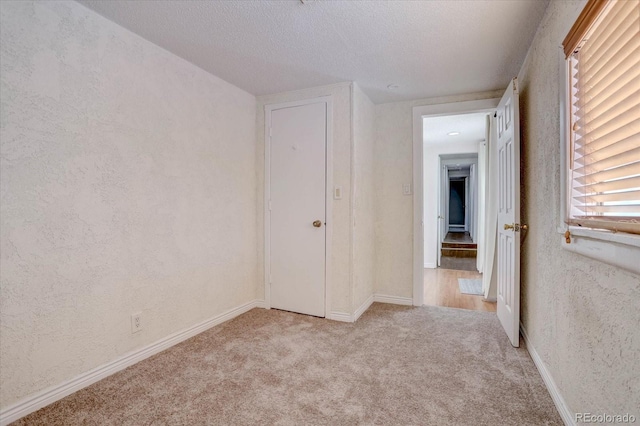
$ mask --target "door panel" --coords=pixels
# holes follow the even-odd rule
[[[272,110],[270,121],[271,130],[270,149],[270,279],[271,283],[270,294],[271,307],[321,317],[325,317],[325,284],[326,208],[326,142],[327,106],[324,102]],[[319,221],[319,226],[314,226],[314,221]]]
[[[439,206],[437,223],[438,221],[438,230],[437,267],[441,267],[442,247],[442,243],[444,240],[448,231],[448,222],[445,221],[447,217],[446,210],[448,203],[449,190],[448,185],[448,172],[446,167],[442,163],[442,158],[439,159],[440,173],[440,179],[438,187],[439,193]]]
[[[498,190],[498,258],[497,315],[513,346],[519,347],[520,257],[520,163],[519,120],[517,82],[514,78],[500,102],[497,109],[498,151],[498,177],[499,181]]]

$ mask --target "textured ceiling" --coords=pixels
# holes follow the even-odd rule
[[[440,143],[479,142],[485,140],[486,117],[488,113],[471,113],[457,115],[434,117],[427,117],[423,118],[423,138],[425,144]],[[459,135],[449,136],[448,132],[459,132]]]
[[[548,2],[543,0],[322,1],[316,0],[253,1],[249,0],[227,1],[112,1],[78,0],[83,4],[113,21],[221,78],[255,95],[261,95],[347,81],[357,81],[374,103],[479,92],[504,88],[518,72]],[[398,90],[388,90],[389,84],[399,84]]]

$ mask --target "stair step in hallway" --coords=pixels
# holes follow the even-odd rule
[[[448,248],[442,247],[442,256],[452,257],[471,258],[477,257],[477,248]]]
[[[477,244],[473,242],[468,232],[449,232],[442,243],[441,255],[445,257],[466,258],[473,258],[477,257]]]
[[[453,249],[477,249],[477,244],[475,243],[471,243],[449,242],[445,241],[443,242],[442,243],[442,248]]]

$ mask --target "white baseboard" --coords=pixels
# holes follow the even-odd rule
[[[59,400],[77,391],[149,357],[173,346],[206,330],[236,317],[256,307],[266,307],[265,302],[261,300],[256,300],[227,311],[184,330],[170,335],[151,344],[124,355],[110,362],[82,374],[72,379],[34,394],[0,411],[0,426],[7,425],[41,408]]]
[[[353,317],[351,314],[342,312],[334,311],[332,311],[327,317],[327,319],[343,322],[350,322],[348,323],[354,322]]]
[[[394,304],[411,306],[413,304],[413,300],[409,298],[377,294],[373,294],[363,302],[361,306],[357,308],[353,315],[343,312],[333,311],[326,317],[329,319],[344,322],[356,322],[360,317],[374,302]]]
[[[528,351],[544,382],[563,421],[568,426],[576,426],[573,415],[561,394],[550,373],[547,369],[539,355],[538,355],[529,339],[525,328],[521,322],[520,325],[520,330],[526,345]]]
[[[355,311],[354,316],[354,322],[358,320],[363,313],[370,307],[374,300],[374,296],[372,293],[372,295],[368,297],[360,307]]]
[[[392,304],[412,306],[413,304],[413,299],[408,297],[402,297],[385,295],[376,293],[373,297],[373,301],[375,302]]]
[[[264,300],[256,300],[252,302],[254,305],[253,307],[257,308],[268,309],[267,306],[266,301]]]
[[[424,268],[427,269],[433,269],[437,268],[437,267],[436,263],[430,262],[425,262],[424,264]]]

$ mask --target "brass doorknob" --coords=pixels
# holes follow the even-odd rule
[[[320,220],[317,220],[313,222],[313,226],[318,228],[321,227],[322,223]]]
[[[514,230],[515,228],[514,224],[505,224],[504,226],[504,230]]]

